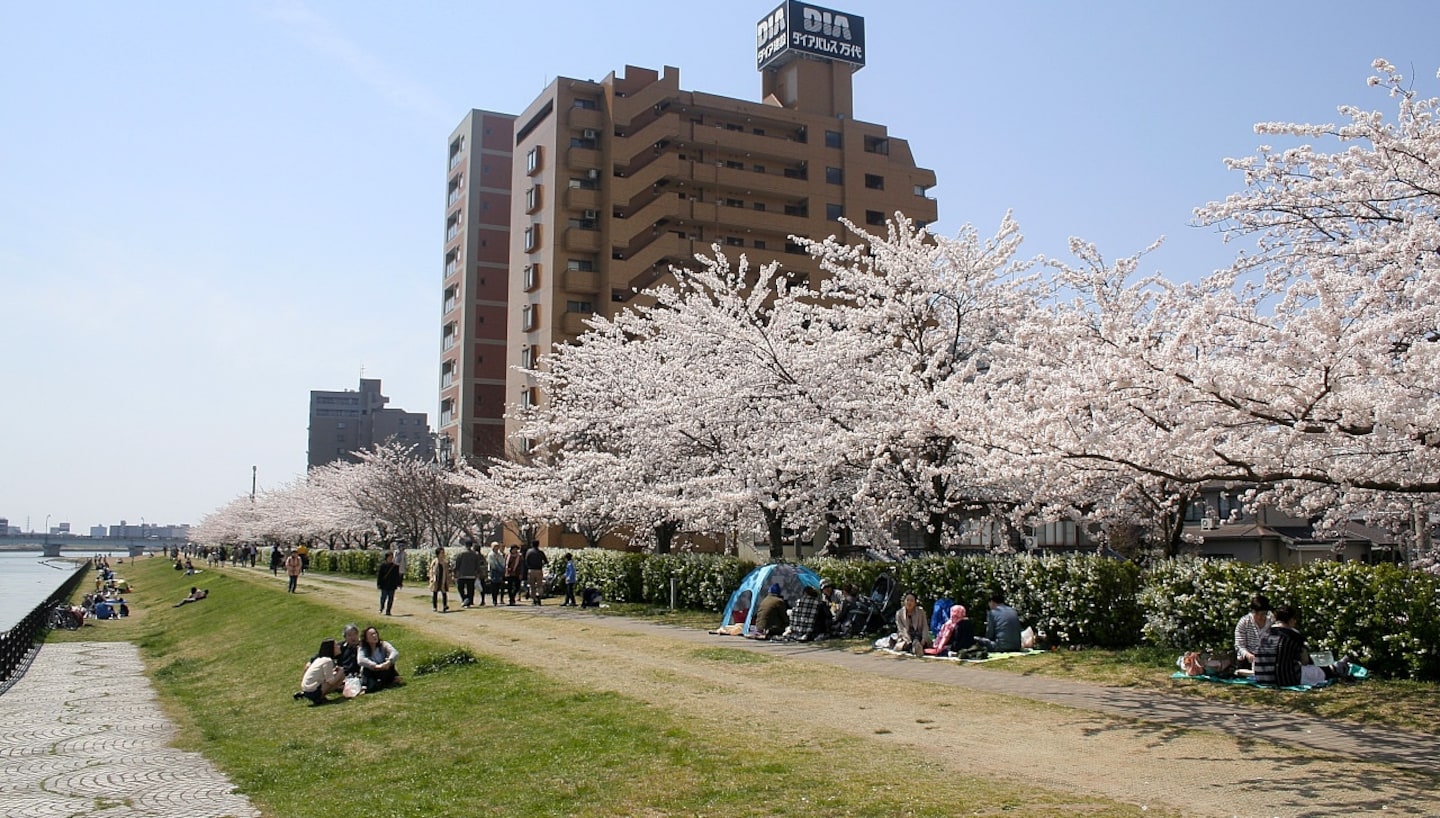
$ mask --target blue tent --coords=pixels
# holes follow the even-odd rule
[[[766,595],[772,584],[779,584],[782,589],[782,596],[792,607],[798,600],[805,585],[820,589],[821,579],[813,570],[806,567],[787,563],[773,563],[758,567],[748,574],[732,594],[722,616],[721,626],[741,622],[745,627],[745,633],[749,631],[760,600]]]

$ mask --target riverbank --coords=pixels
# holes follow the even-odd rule
[[[376,787],[400,787],[408,799],[365,789],[400,814],[452,814],[437,792],[526,814],[877,814],[946,815],[1019,809],[1028,815],[1308,815],[1379,810],[1395,815],[1434,813],[1436,778],[1383,760],[1383,746],[1348,745],[1329,750],[1265,738],[1241,707],[1207,723],[1205,702],[1179,701],[1192,720],[1174,724],[1158,714],[1134,718],[1096,708],[1037,703],[1016,695],[964,687],[984,678],[1019,688],[1022,677],[943,664],[710,637],[702,633],[551,607],[481,608],[434,614],[422,589],[403,588],[394,618],[375,617],[372,583],[306,576],[293,596],[267,570],[225,569],[193,581],[156,571],[155,585],[178,595],[187,583],[211,587],[211,599],[181,608],[157,607],[108,634],[140,640],[153,677],[188,735],[271,815],[314,815],[279,791],[318,792],[327,784],[286,770],[286,758],[317,758],[319,768],[383,770]],[[312,642],[350,621],[375,622],[402,651],[401,670],[408,674],[420,657],[462,646],[480,658],[477,664],[417,678],[404,688],[316,710],[283,706]],[[493,784],[516,770],[535,797],[496,793]],[[474,785],[425,770],[454,768],[477,769]],[[1303,733],[1305,723],[1271,715],[1271,728]],[[946,785],[904,787],[896,771]],[[331,735],[348,736],[340,749],[323,744]],[[738,788],[734,799],[714,795],[721,786]],[[1142,692],[1129,691],[1134,702],[1154,701]],[[703,764],[686,748],[702,748]]]

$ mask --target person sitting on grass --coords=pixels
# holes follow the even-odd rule
[[[989,597],[985,637],[976,637],[976,641],[989,651],[1004,652],[1022,652],[1021,624],[1017,611],[1007,604],[1003,592],[996,591]]]
[[[1249,668],[1253,666],[1255,655],[1274,622],[1270,612],[1271,607],[1268,598],[1257,593],[1251,600],[1249,612],[1238,621],[1234,633],[1234,644],[1238,668]]]
[[[1345,660],[1328,667],[1317,667],[1311,662],[1303,636],[1298,630],[1299,610],[1290,606],[1281,606],[1273,609],[1274,622],[1255,653],[1254,666],[1254,682],[1259,685],[1284,687],[1313,686],[1322,683],[1328,679],[1343,678],[1349,675],[1349,664]]]
[[[202,590],[192,586],[189,595],[174,605],[173,607],[179,607],[189,603],[199,601],[205,599],[208,595],[208,590]]]
[[[341,690],[345,680],[344,670],[335,662],[341,649],[333,638],[323,640],[314,658],[308,662],[303,674],[299,692],[294,694],[294,699],[307,698],[315,705],[323,704],[329,694]]]
[[[391,643],[381,640],[377,627],[371,626],[366,629],[360,644],[357,656],[361,670],[362,686],[364,692],[372,692],[401,682],[395,663],[399,655],[398,650]]]
[[[936,655],[941,656],[959,653],[972,647],[975,641],[973,622],[966,618],[966,608],[961,605],[952,605],[949,617],[941,628],[932,647],[925,650],[926,655]]]
[[[749,637],[764,640],[781,635],[790,624],[789,605],[783,597],[780,583],[770,585],[769,594],[760,601]]]
[[[342,640],[339,644],[339,653],[336,662],[347,676],[359,675],[361,667],[358,656],[361,640],[359,627],[351,622],[345,625],[342,631]]]
[[[896,632],[892,638],[891,649],[914,654],[918,656],[923,655],[925,648],[931,646],[931,638],[928,619],[918,603],[918,597],[911,591],[904,596],[902,607],[896,612]]]
[[[790,613],[789,636],[802,641],[811,641],[828,635],[830,620],[828,606],[821,601],[819,593],[814,587],[803,586],[801,596]]]

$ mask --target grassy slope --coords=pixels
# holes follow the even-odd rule
[[[407,686],[315,708],[290,700],[306,659],[325,636],[336,634],[348,615],[312,595],[287,595],[280,584],[259,584],[216,572],[185,578],[157,560],[125,565],[119,572],[139,588],[130,598],[135,615],[128,621],[97,623],[55,639],[117,639],[137,642],[166,707],[181,728],[180,744],[213,759],[267,815],[300,818],[353,812],[390,816],[505,815],[934,815],[987,815],[1019,811],[1032,816],[1141,814],[1138,808],[953,776],[934,787],[935,774],[917,767],[914,783],[897,781],[892,753],[859,740],[824,738],[794,748],[766,744],[762,725],[739,725],[733,734],[696,733],[686,725],[683,702],[664,702],[662,708],[611,694],[591,692],[494,659],[418,677],[408,673],[420,660],[455,648],[382,621],[382,635],[400,647]],[[210,589],[210,599],[176,609],[170,607],[193,583]]]

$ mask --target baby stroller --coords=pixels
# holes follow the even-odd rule
[[[848,636],[857,636],[881,631],[889,627],[897,609],[899,596],[897,582],[887,573],[882,573],[877,578],[870,593],[866,596],[858,598],[854,608],[839,626],[840,634]]]

